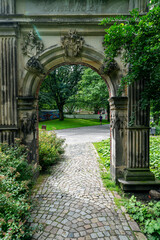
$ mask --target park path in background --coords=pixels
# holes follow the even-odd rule
[[[110,137],[110,125],[108,124],[104,124],[106,125],[101,125],[85,127],[73,128],[69,129],[57,130],[55,131],[58,137],[65,138],[66,140],[66,144],[78,144],[90,142],[99,142],[106,139]]]
[[[99,165],[97,159],[98,156],[92,143],[84,142],[83,138],[83,143],[75,144],[71,144],[68,140],[64,158],[63,160],[53,167],[53,173],[44,182],[39,189],[38,192],[33,195],[33,201],[35,205],[32,211],[32,216],[30,220],[33,226],[36,225],[43,225],[43,230],[33,235],[33,239],[44,240],[88,240],[92,239],[107,240],[132,240],[136,239],[142,240],[146,239],[140,231],[138,225],[133,221],[120,209],[115,206],[114,199],[115,196],[104,188],[100,175]],[[133,231],[136,231],[137,238],[135,236]],[[89,140],[93,138],[88,135]]]

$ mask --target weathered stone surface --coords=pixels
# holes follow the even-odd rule
[[[136,232],[134,233],[137,239],[138,240],[147,240],[146,236],[142,233],[140,232]]]
[[[112,2],[104,0],[66,0],[65,2],[62,0],[40,0],[42,1],[34,0],[28,0],[25,5],[22,6],[21,10],[29,12],[31,14],[37,14],[37,9],[39,14],[45,14],[73,14],[71,15],[78,14],[83,14],[87,15],[89,14],[93,14],[118,13],[128,13],[129,9],[128,8],[128,1],[126,0],[122,0],[120,1],[116,0],[112,0]],[[131,5],[130,8],[132,7]]]
[[[151,197],[158,200],[159,198],[160,200],[160,192],[159,192],[155,190],[150,190],[149,193]]]
[[[137,223],[133,221],[129,221],[129,224],[131,228],[133,231],[136,231],[140,232],[140,229]]]

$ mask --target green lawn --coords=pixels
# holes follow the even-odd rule
[[[90,126],[98,125],[100,124],[99,120],[93,119],[66,119],[63,121],[59,121],[59,119],[54,119],[56,120],[52,120],[41,122],[39,122],[39,129],[43,128],[42,127],[42,125],[46,125],[46,127],[48,131],[51,130],[57,130],[70,128],[74,128]],[[110,123],[106,120],[102,120],[102,124],[108,124]]]

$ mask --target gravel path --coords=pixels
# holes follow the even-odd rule
[[[38,192],[33,196],[33,200],[36,204],[36,205],[32,212],[32,217],[30,221],[32,225],[39,224],[43,224],[43,230],[33,236],[33,239],[44,240],[69,240],[73,239],[84,240],[94,239],[105,240],[130,240],[137,239],[141,240],[146,239],[139,229],[137,224],[129,218],[129,216],[125,214],[119,208],[118,210],[114,203],[114,197],[112,193],[104,188],[101,179],[97,159],[97,155],[93,146],[90,142],[83,144],[69,144],[66,149],[65,158],[58,165],[54,166],[52,175],[42,184]]]
[[[110,137],[110,125],[108,124],[104,124],[106,125],[100,125],[87,127],[75,128],[69,129],[57,130],[55,131],[58,137],[65,138],[66,140],[66,144],[78,144],[92,142],[99,142],[106,139]]]

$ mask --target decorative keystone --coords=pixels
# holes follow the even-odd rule
[[[78,56],[78,55],[82,49],[85,41],[84,41],[83,37],[80,36],[76,31],[77,30],[72,31],[71,29],[68,34],[69,35],[67,35],[63,37],[61,37],[62,48],[65,50],[65,56],[68,57],[74,57]]]

